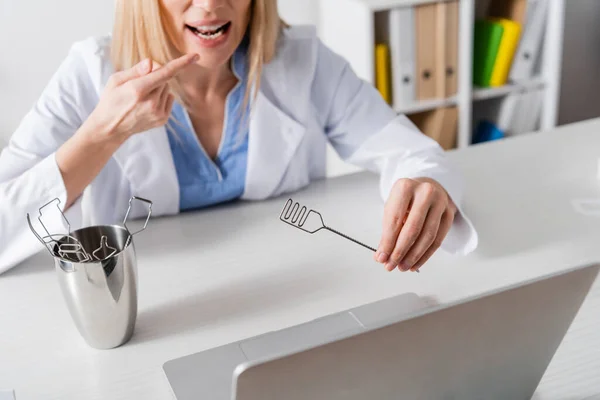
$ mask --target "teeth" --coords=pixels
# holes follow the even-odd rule
[[[196,35],[204,39],[215,39],[223,35],[225,29],[224,29],[227,23],[222,25],[213,25],[207,26],[209,25],[199,26],[195,27],[189,26]]]
[[[207,39],[215,39],[223,35],[223,31],[221,30],[215,33],[209,33],[207,34],[199,32],[196,32],[197,36]]]

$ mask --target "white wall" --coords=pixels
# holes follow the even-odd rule
[[[278,0],[281,17],[289,24],[307,24],[318,25],[319,18],[318,11],[318,1],[327,1],[325,0]],[[331,177],[342,175],[358,171],[358,168],[343,162],[335,152],[332,146],[327,146],[327,175]]]
[[[72,43],[92,35],[100,35],[110,32],[113,19],[113,1],[109,0],[0,0],[0,149],[5,145],[23,117],[33,105],[49,79],[66,55]],[[277,0],[282,18],[291,24],[318,24],[318,0]],[[331,176],[354,171],[339,160],[330,147],[328,151],[328,172]]]
[[[325,0],[278,0],[278,5],[281,17],[289,24],[317,24],[318,18],[318,1],[327,1]]]
[[[0,0],[0,148],[6,142],[24,115],[28,111],[63,58],[73,42],[93,35],[104,34],[110,31],[113,19],[113,1],[109,0]],[[317,23],[317,0],[278,0],[282,17],[291,24]]]
[[[61,62],[73,42],[91,35],[103,34],[110,32],[113,16],[113,1],[107,0],[0,0],[0,136],[7,140],[43,89],[46,83]]]

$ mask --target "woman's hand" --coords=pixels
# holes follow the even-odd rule
[[[168,81],[196,59],[197,55],[185,55],[161,67],[147,60],[130,69],[112,75],[95,109],[73,136],[56,151],[56,161],[62,176],[67,194],[65,210],[69,208],[98,174],[122,143],[132,135],[165,124],[169,117],[174,99],[169,90]]]
[[[374,256],[377,261],[385,264],[385,268],[390,271],[396,268],[403,271],[418,270],[434,253],[440,246],[451,227],[456,213],[457,208],[444,188],[437,181],[427,178],[417,178],[415,179],[400,179],[394,184],[384,208],[383,231],[381,241],[377,251]]]
[[[130,69],[114,73],[109,79],[97,106],[85,124],[93,126],[87,131],[92,131],[99,135],[106,135],[101,139],[108,139],[112,142],[122,142],[134,134],[148,130],[165,124],[169,118],[174,99],[169,90],[168,82],[186,67],[197,60],[198,54],[187,54],[156,69],[148,58]]]

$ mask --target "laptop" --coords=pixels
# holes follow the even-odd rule
[[[302,400],[428,399],[530,399],[598,274],[600,265],[589,265],[526,282],[448,305],[423,308],[414,294],[401,295],[327,316],[305,323],[165,362],[163,369],[176,400],[206,399],[217,400]],[[406,312],[411,307],[420,311]]]

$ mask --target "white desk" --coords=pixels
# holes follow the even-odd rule
[[[466,258],[454,258],[440,252],[418,273],[385,272],[365,249],[323,231],[310,236],[279,221],[278,216],[286,197],[259,203],[230,205],[174,218],[152,220],[147,231],[135,237],[139,260],[139,312],[136,333],[129,343],[118,349],[100,351],[89,348],[76,332],[59,291],[50,256],[44,252],[0,277],[0,389],[15,389],[17,399],[126,399],[163,400],[172,398],[160,366],[167,360],[404,292],[415,292],[430,304],[445,303],[575,265],[600,260],[600,219],[576,215],[569,204],[572,197],[600,197],[600,182],[596,181],[597,160],[600,155],[600,119],[549,132],[471,148],[450,154],[470,182],[464,206],[480,231],[480,249]],[[600,289],[596,285],[546,374],[538,391],[538,399],[581,399],[600,392]],[[380,232],[382,204],[378,197],[376,177],[365,173],[317,183],[292,197],[322,212],[327,224],[376,246]]]

